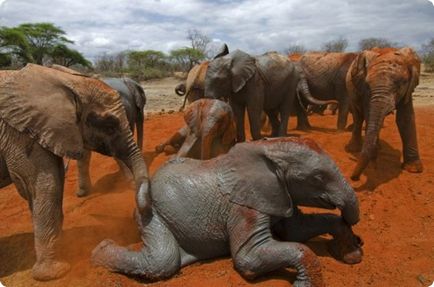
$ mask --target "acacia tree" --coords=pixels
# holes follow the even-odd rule
[[[291,45],[285,50],[286,54],[291,55],[297,54],[301,55],[307,52],[307,50],[303,45],[295,44],[296,45]]]
[[[78,64],[89,66],[90,62],[86,60],[79,52],[66,46],[74,42],[66,38],[66,33],[60,28],[51,23],[26,23],[15,27],[0,27],[0,53],[8,54],[16,58],[21,64],[32,63],[36,63],[41,65],[47,62],[55,62],[62,58],[62,62]]]
[[[187,33],[187,38],[190,42],[191,44],[191,48],[192,48],[199,51],[204,55],[206,54],[206,50],[207,46],[211,41],[211,39],[207,36],[198,30],[196,29],[189,29]]]

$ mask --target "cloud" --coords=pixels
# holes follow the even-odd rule
[[[349,40],[351,50],[355,50],[360,39],[371,37],[385,37],[395,42],[418,47],[433,37],[432,30],[434,26],[434,6],[427,0],[400,1],[388,0],[368,0],[364,1],[348,0],[312,0],[308,2],[301,0],[251,0],[247,1],[215,0],[211,1],[197,0],[174,1],[168,0],[141,0],[117,1],[96,0],[90,1],[80,0],[0,0],[0,24],[10,26],[26,22],[52,22],[64,29],[69,37],[75,41],[75,48],[82,52],[91,59],[104,52],[108,53],[131,49],[152,49],[166,51],[188,45],[186,34],[189,29],[196,28],[212,38],[228,43],[230,49],[240,48],[252,53],[260,53],[270,50],[282,51],[293,44],[301,44],[310,49],[319,49],[324,42],[343,36]]]

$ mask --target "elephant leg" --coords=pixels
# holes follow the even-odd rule
[[[264,274],[281,268],[292,267],[297,270],[297,276],[293,286],[324,286],[319,261],[314,253],[306,246],[302,244],[293,242],[285,242],[274,240],[270,230],[270,217],[255,210],[241,206],[234,206],[231,212],[228,223],[228,228],[231,253],[236,270],[244,277],[248,279],[252,279]]]
[[[180,129],[174,134],[165,142],[155,147],[155,152],[160,153],[166,150],[166,146],[170,146],[174,148],[174,149],[178,149],[181,147],[190,131],[191,130],[187,127],[189,126],[185,126]]]
[[[249,105],[247,108],[250,126],[250,130],[253,140],[258,140],[262,138],[261,131],[261,122],[262,106],[254,105]]]
[[[288,123],[290,114],[290,110],[288,108],[282,107],[280,111],[280,124],[279,129],[278,136],[282,137],[287,136]]]
[[[63,218],[62,207],[64,180],[64,174],[63,159],[46,150],[36,143],[29,143],[26,146],[16,145],[13,151],[6,154],[5,158],[12,178],[22,196],[28,200],[29,205],[32,215],[35,242],[36,260],[32,270],[32,275],[34,279],[43,281],[55,279],[63,276],[70,268],[68,263],[56,259],[55,252],[55,248],[62,228]]]
[[[402,142],[403,148],[403,162],[402,167],[406,170],[413,173],[418,173],[423,171],[423,166],[419,156],[416,129],[415,118],[412,100],[411,99],[406,103],[400,103],[397,108],[396,121],[399,131]]]
[[[91,157],[91,151],[87,150],[83,150],[83,158],[77,161],[78,173],[78,178],[79,182],[78,186],[78,190],[75,194],[79,197],[87,196],[90,192],[92,187],[91,182],[89,170],[89,168]]]
[[[346,145],[345,149],[349,152],[360,152],[362,148],[362,129],[364,118],[363,120],[363,115],[361,110],[356,108],[353,108],[353,123],[352,136],[349,143]]]
[[[245,140],[244,121],[245,109],[244,105],[237,104],[232,101],[231,100],[230,104],[234,114],[236,124],[237,134],[237,142],[244,142]]]
[[[102,266],[112,271],[141,277],[154,280],[161,280],[172,276],[180,270],[181,266],[181,257],[179,245],[171,232],[166,226],[160,217],[155,213],[145,220],[136,212],[136,220],[140,231],[143,244],[141,251],[133,251],[117,245],[111,240],[107,239],[103,241],[93,250],[91,260],[94,265]]]
[[[10,177],[9,172],[7,168],[5,160],[0,156],[0,188],[4,187],[12,183],[12,181]]]
[[[344,97],[346,96],[341,96],[341,99],[338,104],[338,108],[337,127],[338,131],[344,131],[346,127],[347,123],[348,116],[349,110],[349,102]]]
[[[308,114],[306,110],[302,107],[299,101],[299,99],[296,99],[294,103],[295,103],[295,108],[297,119],[297,124],[296,129],[299,130],[307,130],[311,129],[311,126],[308,119]]]
[[[333,236],[334,240],[330,242],[329,249],[334,257],[348,264],[355,264],[361,262],[363,253],[361,248],[362,242],[360,238],[352,232],[351,226],[350,226],[339,216],[332,214],[303,214],[300,210],[296,209],[292,217],[283,219],[274,224],[272,227],[273,232],[279,239],[287,241],[304,242],[314,237],[324,234],[330,234]]]
[[[277,137],[278,135],[279,130],[280,122],[278,118],[278,112],[274,110],[272,111],[267,111],[267,114],[271,124],[272,129],[272,133],[271,136],[273,137]]]

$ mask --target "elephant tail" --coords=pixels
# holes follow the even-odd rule
[[[301,76],[297,86],[297,96],[301,106],[306,110],[306,108],[303,104],[303,99],[307,101],[310,104],[317,105],[322,105],[335,104],[339,103],[335,100],[321,100],[314,98],[310,92],[308,84],[303,72],[299,72]]]

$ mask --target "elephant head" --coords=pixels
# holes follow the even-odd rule
[[[185,96],[184,102],[181,110],[185,107],[186,102],[190,103],[204,97],[204,88],[205,76],[207,72],[209,61],[205,61],[196,65],[189,71],[186,82],[178,84],[175,88],[175,93],[180,96]],[[225,43],[221,48],[217,54],[213,59],[216,59],[224,56],[228,54],[229,52],[228,46]]]
[[[412,103],[412,93],[419,82],[420,66],[420,60],[414,51],[410,48],[395,49],[391,48],[385,49],[378,49],[368,50],[361,52],[354,61],[347,74],[347,86],[352,97],[363,99],[364,107],[368,112],[368,117],[366,120],[366,135],[360,158],[354,171],[351,178],[357,180],[371,159],[375,158],[380,129],[386,115],[390,114],[393,110],[398,109],[398,114],[402,113],[400,107],[411,105],[411,113],[413,113]],[[416,141],[415,131],[411,131],[403,132],[398,119],[399,115],[397,115],[397,121],[404,144],[404,150],[406,147],[406,138],[410,136],[409,134],[414,133],[414,141]],[[417,143],[413,142],[411,148],[417,150]],[[409,125],[412,123],[407,123],[404,125]],[[414,115],[410,115],[414,119]]]
[[[209,64],[205,79],[205,97],[207,98],[222,99],[227,100],[228,96],[241,90],[245,85],[255,74],[257,69],[256,64],[256,59],[248,54],[239,50],[237,50],[231,53],[213,60]]]
[[[133,173],[138,188],[137,199],[140,208],[145,209],[150,203],[148,197],[148,180],[147,169],[142,156],[134,141],[132,133],[129,127],[125,112],[118,93],[99,80],[72,73],[68,71],[61,71],[37,65],[29,64],[11,77],[0,86],[0,117],[12,127],[32,138],[45,148],[60,157],[69,157],[75,159],[80,159],[84,149],[96,151],[105,155],[116,157],[125,163]]]
[[[292,215],[294,205],[308,206],[329,209],[339,208],[345,221],[350,225],[356,224],[359,220],[359,210],[358,201],[354,191],[345,179],[332,159],[322,151],[314,141],[309,139],[287,138],[278,138],[274,139],[262,140],[249,143],[238,144],[229,152],[236,155],[230,158],[235,171],[223,171],[225,181],[230,182],[228,190],[231,194],[231,201],[260,211],[267,214],[282,217],[288,217]]]

